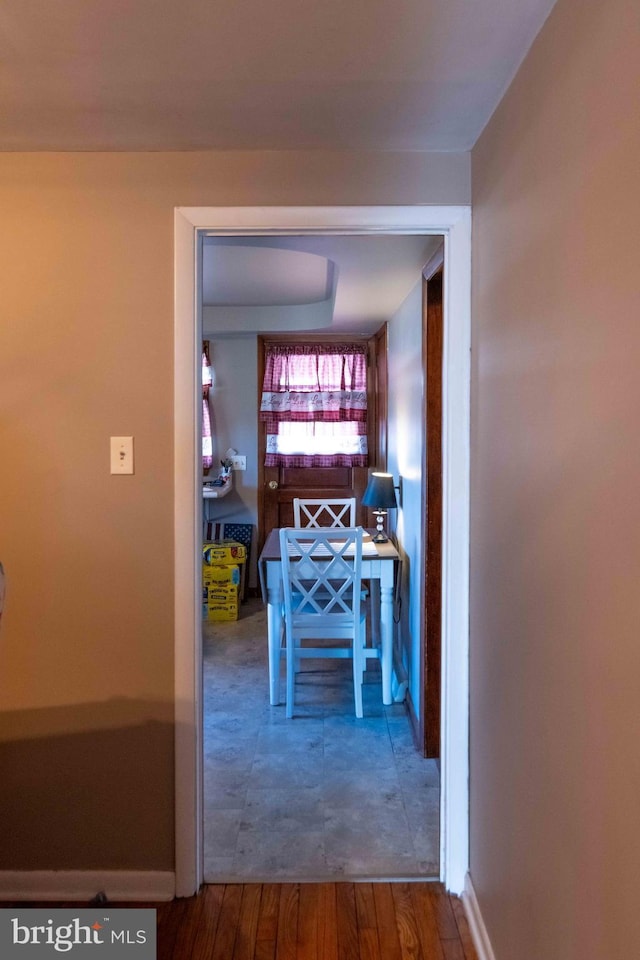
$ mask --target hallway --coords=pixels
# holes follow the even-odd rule
[[[364,721],[354,719],[350,661],[335,661],[307,662],[303,679],[299,681],[295,719],[286,721],[283,708],[268,705],[265,609],[259,599],[242,603],[238,622],[204,624],[204,809],[205,881],[214,883],[279,880],[301,881],[343,879],[421,879],[438,877],[439,837],[439,771],[435,761],[422,759],[414,748],[404,705],[381,706],[379,664],[370,664],[364,691]]]

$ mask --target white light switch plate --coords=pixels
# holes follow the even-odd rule
[[[110,437],[110,470],[111,474],[134,474],[133,437]]]
[[[232,463],[232,469],[239,471],[246,471],[246,456],[240,455],[236,455],[231,457]]]

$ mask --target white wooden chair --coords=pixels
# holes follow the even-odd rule
[[[293,717],[296,670],[302,658],[322,658],[329,657],[352,658],[355,708],[356,717],[363,717],[362,687],[367,655],[365,650],[366,630],[366,613],[361,598],[362,528],[344,528],[338,533],[333,529],[318,530],[283,528],[279,531],[283,576],[286,661],[286,718]],[[307,646],[302,642],[319,641],[322,645]],[[327,642],[337,640],[348,641],[339,646]]]
[[[356,498],[336,499],[329,499],[323,498],[319,499],[293,498],[294,527],[316,528],[335,527],[349,527],[354,528],[356,524]]]
[[[293,498],[294,526],[306,528],[343,528],[356,526],[356,498],[315,499]],[[361,589],[361,599],[366,600],[369,594],[368,587],[364,583]]]

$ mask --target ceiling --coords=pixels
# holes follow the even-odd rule
[[[556,0],[377,0],[231,0],[2,0],[0,7],[0,151],[181,151],[203,149],[467,151],[476,142]],[[217,331],[296,329],[372,332],[393,315],[414,285],[437,240],[427,237],[327,237],[243,238],[205,254],[203,319]]]
[[[323,4],[296,0],[83,0],[3,0],[0,9],[0,151],[59,150],[342,149],[463,151],[472,148],[556,0],[324,0]]]
[[[420,279],[422,270],[442,242],[442,237],[419,235],[414,236],[386,235],[308,236],[283,237],[207,238],[203,253],[203,329],[206,334],[232,334],[312,330],[339,333],[371,334],[394,315]]]

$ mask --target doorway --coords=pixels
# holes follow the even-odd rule
[[[295,720],[286,722],[283,705],[271,706],[266,681],[265,609],[259,600],[241,604],[237,623],[203,624],[204,784],[204,882],[245,882],[249,879],[314,880],[388,878],[432,879],[439,876],[439,772],[436,762],[424,760],[415,749],[404,702],[406,687],[397,687],[382,701],[381,662],[370,659],[363,684],[364,718],[355,722],[352,674],[348,660],[307,660],[297,683]],[[386,405],[377,388],[375,347],[382,337],[353,340],[344,334],[310,337],[292,333],[264,335],[262,346],[283,362],[288,389],[297,385],[296,372],[324,385],[340,383],[357,365],[360,389],[366,375],[368,456],[372,469],[386,467],[376,448],[377,420],[386,421]],[[229,330],[225,314],[209,321],[217,293],[210,282],[205,248],[203,326],[213,357],[221,357],[212,403],[221,431],[216,443],[222,451],[239,434],[244,437],[248,466],[256,460],[255,440],[249,447],[246,420],[257,417],[253,398],[264,381],[260,334],[253,373],[243,361],[256,340]],[[355,300],[347,262],[356,260],[379,277],[381,254],[387,259],[389,280],[402,270],[402,283],[395,279],[396,292],[377,307],[393,317],[405,302],[400,320],[410,341],[408,322],[420,333],[420,272],[438,238],[348,237],[331,249],[344,280],[342,301],[336,300],[335,322],[343,318],[341,302]],[[364,476],[358,493],[349,466],[281,466],[262,471],[268,430],[258,440],[258,519],[260,515],[260,492],[266,500],[271,482],[278,509],[259,526],[266,531],[293,524],[292,496],[355,496],[360,505],[368,468],[358,466]],[[412,346],[397,397],[421,395],[421,355]],[[236,511],[244,511],[252,491],[244,484],[244,471],[218,513],[233,523]],[[286,238],[308,252],[317,238]],[[370,584],[367,599],[380,605],[379,592]],[[221,285],[219,299],[229,305],[230,291]],[[419,559],[412,545],[405,569]],[[235,294],[242,303],[247,295],[242,283]],[[263,250],[250,236],[247,249]],[[397,431],[393,430],[389,445],[395,451]],[[247,289],[257,292],[248,270]],[[252,308],[251,320],[258,324],[257,305]],[[415,500],[415,480],[406,505]],[[395,513],[388,518],[392,533],[395,526]],[[404,525],[418,529],[419,518]],[[300,367],[290,358],[305,357]],[[358,311],[371,318],[363,304]],[[323,374],[315,367],[319,357]]]
[[[176,260],[175,416],[176,431],[175,510],[176,549],[176,888],[180,896],[194,891],[201,880],[200,796],[202,777],[200,758],[201,728],[200,708],[199,577],[196,535],[201,529],[200,476],[197,470],[196,392],[198,343],[201,337],[198,321],[196,270],[200,236],[207,231],[239,235],[290,233],[364,233],[369,232],[444,234],[449,288],[445,326],[445,373],[443,389],[446,428],[443,440],[444,509],[443,542],[443,709],[441,877],[452,892],[461,892],[468,861],[467,815],[467,683],[468,537],[469,383],[470,215],[468,207],[392,208],[362,208],[178,209],[175,216]]]

